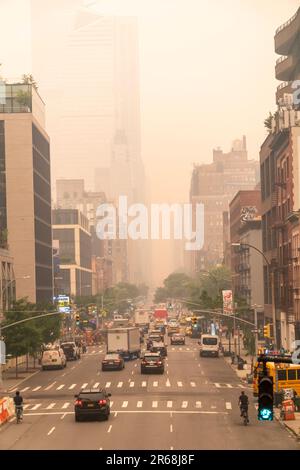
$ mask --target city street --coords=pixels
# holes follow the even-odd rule
[[[104,355],[104,346],[89,347],[87,352],[79,362],[69,362],[66,369],[58,371],[41,371],[20,385],[19,389],[24,397],[24,421],[18,426],[14,420],[0,428],[0,449],[27,450],[40,449],[93,449],[97,450],[150,449],[170,450],[189,449],[237,449],[282,449],[299,450],[299,443],[277,422],[258,422],[251,387],[240,382],[232,369],[222,358],[199,358],[197,340],[187,339],[185,346],[168,346],[168,356],[164,375],[140,375],[140,360],[127,362],[124,371],[100,372],[101,359]],[[76,423],[74,419],[74,395],[83,387],[104,386],[111,394],[111,415],[108,421],[88,421]],[[238,398],[242,389],[250,398],[250,425],[245,428],[239,415]]]

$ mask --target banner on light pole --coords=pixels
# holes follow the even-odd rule
[[[233,297],[232,290],[224,290],[222,291],[223,303],[223,313],[226,314],[231,315],[233,312]]]
[[[4,365],[5,363],[6,365],[6,346],[3,340],[0,340],[0,364]]]

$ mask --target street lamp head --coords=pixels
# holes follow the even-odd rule
[[[236,247],[240,247],[241,245],[241,243],[231,243],[231,246]]]

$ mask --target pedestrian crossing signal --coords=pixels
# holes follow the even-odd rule
[[[259,379],[258,394],[258,420],[263,421],[273,421],[273,378],[271,377],[264,376]]]

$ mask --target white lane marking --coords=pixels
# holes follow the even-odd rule
[[[24,392],[30,388],[31,387],[25,387],[25,388],[20,391],[23,392]]]
[[[191,348],[186,348],[187,351],[191,350],[189,349]]]
[[[127,408],[128,404],[128,401],[123,401],[122,406],[122,408]]]
[[[158,406],[158,401],[152,401],[152,408],[157,408]]]
[[[137,367],[137,364],[135,364],[134,367]]]
[[[57,403],[52,403],[45,408],[47,409],[52,409],[56,404]]]
[[[231,402],[226,402],[226,409],[232,409],[232,405]]]
[[[101,448],[100,446],[99,450],[103,450],[102,446]]]
[[[188,402],[187,401],[183,401],[182,404],[182,408],[187,408],[188,404]]]
[[[134,372],[134,371],[132,371],[131,373],[133,376]]]
[[[169,372],[167,370],[167,375],[169,375]]]
[[[50,431],[49,431],[47,435],[49,436],[51,434],[53,434],[51,433],[55,430],[55,426],[53,427],[52,427]]]
[[[216,406],[215,405],[211,405],[211,409],[216,409]]]
[[[119,382],[117,386],[117,388],[121,388],[123,386],[123,382]]]
[[[175,351],[175,348],[173,347],[170,349],[173,351]]]
[[[227,386],[227,388],[232,388],[234,387],[230,384],[226,384]]]
[[[110,433],[112,428],[112,425],[110,425],[107,431],[107,433]]]
[[[167,387],[170,387],[171,386],[170,381],[171,380],[167,379],[166,384]]]
[[[137,404],[137,408],[141,408],[143,404],[143,401],[138,401]]]
[[[195,411],[189,410],[176,410],[171,413],[178,414],[205,414],[218,415],[216,414],[223,415],[228,415],[228,411],[201,411],[193,410]],[[64,414],[69,415],[74,415],[74,411],[65,412],[63,411],[58,411],[42,412],[36,411],[38,412],[32,412],[29,410],[23,415],[28,416],[39,416],[60,415]],[[132,414],[145,413],[170,414],[170,411],[160,410],[118,410],[118,413],[123,413]]]
[[[111,409],[114,403],[113,401],[110,401],[110,407]]]
[[[74,365],[71,369],[73,369],[71,370],[75,369],[75,367]]]
[[[170,431],[172,434],[173,430],[173,425],[171,423],[170,427]]]
[[[180,347],[179,350],[182,351],[182,347]]]
[[[130,382],[130,388],[134,387],[135,382],[134,384],[134,382]]]
[[[238,387],[243,388],[243,389],[246,388],[243,384],[238,384]]]
[[[55,389],[57,390],[62,390],[60,389],[64,388],[65,384],[64,384],[60,385],[60,386]]]
[[[177,383],[178,387],[182,387],[183,386],[181,381],[178,381]]]
[[[76,384],[72,384],[69,388],[69,390],[71,390],[75,388]]]
[[[174,450],[174,447],[172,446],[171,445],[170,450]]]
[[[70,402],[68,402],[64,403],[64,405],[62,407],[62,409],[65,409],[69,407],[70,406]]]
[[[32,390],[33,392],[38,391],[41,387],[42,386],[38,386],[36,387]]]
[[[196,385],[196,383],[194,382],[190,382],[191,387],[195,387]]]
[[[65,418],[64,417],[66,416],[66,413],[64,413],[61,418],[61,420]]]
[[[143,381],[142,383],[142,387],[146,387],[147,384],[146,381]]]
[[[111,386],[111,382],[107,382],[105,386],[105,388],[109,388]]]
[[[45,392],[46,391],[52,388],[56,383],[56,381],[54,381],[54,382],[45,388]]]
[[[98,388],[100,384],[99,382],[96,382],[93,386],[92,388]]]
[[[156,381],[153,382],[153,387],[157,387],[158,386],[158,382]]]
[[[118,413],[119,412],[115,412],[114,417],[117,417]]]
[[[93,349],[92,354],[96,353],[95,349],[94,351]]]
[[[201,401],[196,401],[196,408],[201,408],[202,406],[202,405]]]
[[[167,408],[172,408],[173,404],[173,401],[167,401]]]
[[[61,375],[63,376],[61,377],[63,377],[67,374],[65,373]]]
[[[220,388],[222,386],[218,383],[214,383],[214,385],[218,388]]]
[[[41,408],[41,404],[37,404],[33,406],[30,410],[31,411],[37,410],[40,406]]]
[[[25,404],[24,406],[23,404],[23,409],[27,409],[30,405],[31,406],[30,404]]]
[[[82,389],[86,388],[88,384],[89,383],[84,383],[81,388]]]

